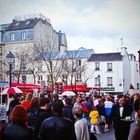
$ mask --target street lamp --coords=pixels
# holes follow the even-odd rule
[[[11,78],[12,65],[13,64],[15,59],[14,54],[11,53],[13,52],[9,52],[6,57],[6,59],[9,65],[9,85],[11,88],[11,80],[12,76]]]

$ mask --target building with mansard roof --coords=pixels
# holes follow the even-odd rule
[[[32,82],[28,79],[32,79],[32,73],[35,68],[36,68],[33,62],[37,55],[42,52],[47,51],[51,52],[54,51],[67,50],[67,41],[65,33],[60,32],[62,31],[57,32],[52,26],[49,19],[40,14],[33,14],[35,15],[30,15],[18,17],[15,17],[11,23],[7,24],[1,24],[0,27],[0,43],[3,44],[2,50],[2,54],[3,58],[2,60],[5,64],[3,68],[3,72],[8,71],[8,67],[6,66],[6,62],[5,58],[8,52],[10,51],[14,54],[15,58],[14,69],[14,73],[16,77],[13,76],[12,81],[25,82]],[[0,80],[7,80],[6,72],[4,77],[4,75],[3,75]]]

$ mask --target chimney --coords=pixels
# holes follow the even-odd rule
[[[138,55],[138,59],[139,71],[139,75],[140,73],[140,49],[138,52],[139,57]]]
[[[127,55],[127,48],[125,47],[121,47],[121,55],[123,56]]]

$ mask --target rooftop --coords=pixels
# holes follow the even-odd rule
[[[122,56],[120,52],[116,52],[118,53],[104,53],[96,54],[92,54],[90,58],[89,57],[88,62],[97,61],[121,61],[122,60]]]

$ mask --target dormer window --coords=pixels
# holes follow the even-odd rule
[[[22,32],[21,34],[21,38],[24,39],[26,39],[26,32]]]
[[[18,22],[14,25],[18,26],[20,23]]]
[[[26,25],[30,24],[30,21],[28,21],[27,20]]]
[[[16,34],[12,33],[10,35],[10,40],[15,40],[15,35]]]

